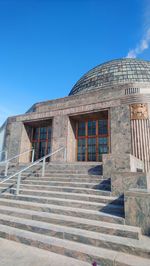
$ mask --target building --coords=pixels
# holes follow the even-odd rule
[[[112,265],[141,266],[150,265],[150,138],[149,126],[150,112],[150,61],[145,61],[138,59],[118,59],[99,65],[85,74],[74,86],[67,97],[35,104],[24,114],[8,118],[0,130],[0,150],[7,151],[7,159],[15,157],[15,164],[5,158],[6,152],[1,153],[0,176],[0,237],[45,249],[63,255],[77,259],[74,265],[83,265],[83,261],[91,265]],[[45,166],[44,159],[42,163],[32,162],[52,152],[56,152]],[[73,265],[68,259],[67,265]]]
[[[8,118],[1,132],[3,139],[3,148],[1,144],[1,149],[7,149],[9,158],[24,151],[34,147],[35,151],[35,160],[48,153],[56,150],[60,147],[66,147],[67,151],[67,162],[84,161],[104,161],[104,170],[108,160],[111,165],[111,170],[116,165],[115,160],[117,160],[117,168],[132,171],[142,170],[149,171],[150,153],[149,128],[150,96],[150,62],[137,59],[117,59],[100,65],[87,72],[75,85],[70,92],[68,97],[34,104],[27,113],[13,117]],[[28,163],[31,159],[30,153],[20,157],[20,162]],[[64,161],[63,154],[58,154],[52,157],[51,161]]]

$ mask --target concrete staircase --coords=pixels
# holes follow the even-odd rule
[[[41,166],[35,167],[32,172],[26,172],[22,177],[20,195],[16,197],[16,178],[11,179],[1,186],[0,207],[0,237],[5,238],[47,250],[59,254],[78,259],[78,266],[81,261],[85,261],[89,265],[96,261],[98,265],[104,265],[123,266],[127,265],[146,266],[150,265],[150,240],[147,236],[142,236],[140,228],[125,225],[123,198],[118,198],[111,196],[111,179],[103,179],[101,165],[96,163],[83,163],[65,164],[51,163],[47,164],[45,177],[41,177]],[[9,174],[14,172],[17,168],[12,168]],[[24,167],[21,164],[18,169]]]

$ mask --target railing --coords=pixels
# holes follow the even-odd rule
[[[4,175],[7,176],[9,165],[10,162],[15,159],[23,155],[24,154],[31,152],[32,152],[32,159],[31,160],[33,163],[34,159],[34,154],[35,152],[33,148],[29,150],[28,150],[17,155],[9,159],[7,159],[4,161],[0,162],[0,164],[5,164],[5,171]]]
[[[42,168],[42,177],[44,177],[45,173],[45,167],[46,159],[59,152],[62,150],[64,150],[64,159],[66,162],[66,149],[65,147],[61,147],[61,148],[52,153],[50,153],[34,162],[33,162],[28,166],[14,174],[7,178],[6,178],[1,182],[0,183],[0,184],[4,183],[12,178],[16,176],[18,176],[17,183],[16,195],[19,195],[20,186],[21,178],[21,174],[32,167],[43,161]]]

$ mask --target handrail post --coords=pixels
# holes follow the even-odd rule
[[[5,167],[5,174],[3,175],[7,176],[9,164],[9,162],[7,160]]]
[[[19,195],[20,185],[21,177],[21,173],[18,174],[17,184],[16,195]]]
[[[44,157],[43,161],[42,170],[42,177],[46,176],[45,175],[45,163],[46,159]]]
[[[5,150],[5,160],[7,160],[7,154],[8,156],[7,150]]]
[[[35,150],[33,148],[32,153],[32,164],[34,161]]]
[[[67,153],[66,152],[66,147],[64,150],[64,161],[66,161],[66,157]]]

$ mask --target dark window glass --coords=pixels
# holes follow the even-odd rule
[[[102,154],[104,154],[108,153],[108,138],[106,137],[101,137],[99,138],[98,139],[98,161],[102,161]]]
[[[49,127],[48,130],[48,139],[51,139],[51,127]]]
[[[39,142],[39,158],[40,158],[46,155],[46,142]]]
[[[79,122],[78,127],[78,136],[85,136],[85,122]]]
[[[45,127],[41,128],[40,129],[40,138],[41,140],[45,140],[47,137],[47,128]]]
[[[33,128],[33,140],[38,140],[38,138],[39,128]]]
[[[89,138],[88,141],[88,161],[96,161],[96,138]]]
[[[96,135],[96,121],[88,121],[88,134],[89,136],[93,136]]]
[[[79,139],[78,142],[78,161],[85,161],[86,157],[85,159],[86,149],[86,140],[84,139]]]
[[[108,138],[106,137],[101,137],[100,139],[99,137],[99,142],[100,146],[101,144],[105,145],[103,144],[107,145],[108,141]]]
[[[107,120],[99,120],[98,123],[98,134],[101,135],[108,134],[108,127]]]

